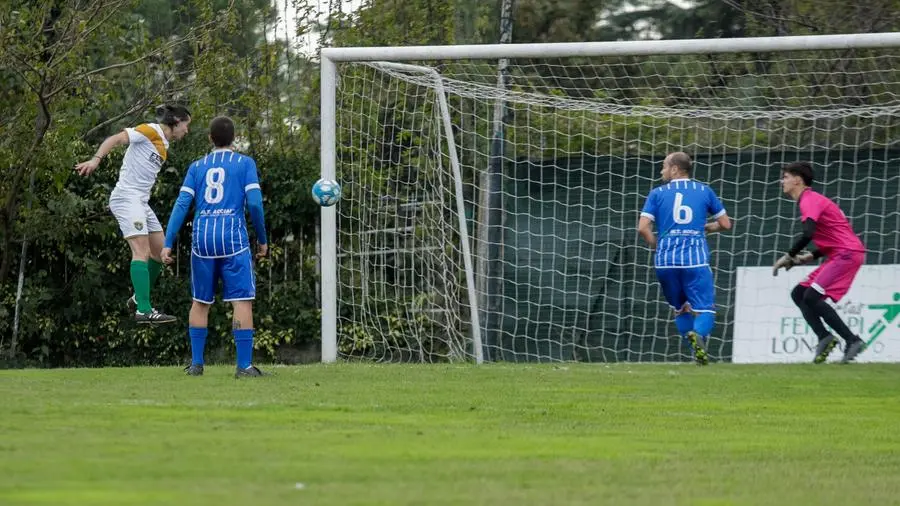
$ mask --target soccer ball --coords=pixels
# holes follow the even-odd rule
[[[337,181],[324,179],[320,179],[312,186],[312,197],[320,206],[329,207],[337,203],[341,197],[341,189],[339,184]]]

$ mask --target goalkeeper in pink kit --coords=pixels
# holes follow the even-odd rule
[[[804,264],[825,256],[825,262],[816,269],[792,290],[791,297],[801,311],[804,318],[819,339],[814,360],[816,364],[823,363],[838,343],[837,338],[826,329],[825,324],[838,333],[844,341],[843,363],[851,362],[865,349],[865,342],[850,330],[826,299],[837,302],[848,292],[855,277],[865,260],[865,246],[855,234],[845,215],[833,201],[810,188],[813,181],[813,170],[808,162],[795,162],[783,167],[781,181],[784,192],[797,201],[800,209],[803,232],[790,250],[775,263],[772,274],[777,276],[780,267],[788,270],[795,265]],[[812,241],[818,250],[812,253],[802,251]]]

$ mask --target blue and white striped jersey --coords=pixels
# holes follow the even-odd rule
[[[195,213],[192,228],[192,251],[196,256],[210,258],[234,256],[250,247],[245,215],[246,197],[247,192],[260,189],[256,163],[251,157],[225,149],[214,151],[191,164],[181,191],[192,195],[195,205]]]
[[[709,265],[709,249],[704,228],[708,215],[715,219],[724,215],[726,211],[714,191],[703,183],[687,179],[678,179],[653,189],[648,196],[641,215],[655,221],[658,235],[655,263],[656,268],[678,268],[697,267]]]

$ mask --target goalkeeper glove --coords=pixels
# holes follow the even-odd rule
[[[789,255],[785,254],[774,263],[773,268],[773,276],[777,276],[779,269],[783,268],[787,271],[795,265],[797,265],[795,259]]]
[[[777,260],[773,266],[773,276],[777,276],[779,268],[783,268],[787,271],[797,265],[802,265],[814,260],[815,257],[813,253],[807,251],[803,251],[793,257],[792,257],[787,253]]]
[[[816,258],[813,253],[807,251],[803,251],[794,257],[794,265],[802,265],[810,262]]]

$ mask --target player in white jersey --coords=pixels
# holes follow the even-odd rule
[[[156,108],[157,123],[145,123],[118,133],[105,139],[91,159],[76,165],[75,170],[84,177],[96,170],[103,158],[116,146],[127,145],[117,183],[110,196],[109,207],[132,251],[130,271],[134,294],[128,301],[129,309],[138,323],[168,323],[176,321],[174,317],[155,310],[150,303],[150,291],[162,269],[160,254],[164,241],[163,228],[149,204],[150,194],[161,168],[167,157],[167,150],[170,142],[180,140],[188,133],[191,116],[187,108],[177,105],[163,105]]]

